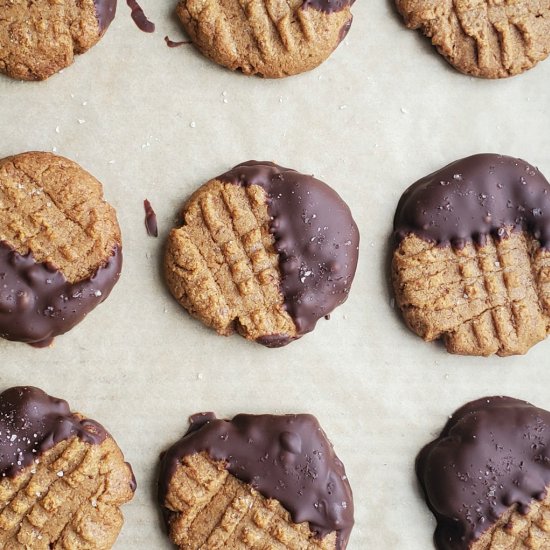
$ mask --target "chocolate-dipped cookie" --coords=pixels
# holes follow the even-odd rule
[[[437,520],[434,541],[438,550],[544,550],[550,548],[550,495],[548,491],[550,484],[550,412],[536,407],[526,402],[507,397],[488,397],[471,402],[460,408],[452,415],[438,438],[425,447],[417,457],[416,472],[427,502]]]
[[[237,415],[231,420],[219,420],[211,412],[191,416],[188,432],[162,456],[159,484],[159,499],[171,540],[182,550],[225,548],[229,550],[244,548],[286,548],[290,550],[345,550],[353,524],[353,498],[344,468],[315,418],[310,415]]]
[[[346,300],[357,267],[359,234],[349,209],[336,192],[319,180],[268,162],[249,161],[204,184],[188,201],[183,210],[184,225],[170,232],[165,259],[165,276],[172,294],[190,313],[223,335],[231,334],[235,329],[245,337],[271,347],[282,346],[314,329],[316,322]]]
[[[270,78],[279,78],[304,72],[313,69],[326,60],[346,35],[352,23],[351,6],[354,0],[299,0],[268,2],[264,1],[250,2],[244,5],[228,0],[209,0],[202,2],[195,0],[178,0],[177,13],[186,31],[198,49],[215,62],[233,70],[237,69],[248,75],[255,74]]]
[[[31,152],[0,160],[0,337],[45,347],[56,336],[67,332],[108,296],[120,274],[122,259],[120,231],[114,209],[104,200],[102,186],[98,181],[72,161],[47,153]]]
[[[0,547],[6,549],[22,549],[109,550],[113,545],[123,524],[120,506],[132,499],[135,489],[135,482],[131,468],[113,439],[100,424],[77,413],[72,413],[65,401],[49,396],[41,390],[31,387],[14,387],[0,393]]]
[[[44,0],[0,0],[0,71],[14,78],[24,80],[43,80],[72,64],[75,55],[84,53],[99,41],[115,16],[116,0],[64,0],[60,1]]]
[[[396,0],[397,6],[409,28],[421,30],[432,42],[449,63],[463,73],[485,78],[502,78],[519,74],[531,68],[550,54],[550,0],[517,0],[505,2],[496,2],[492,0],[458,0],[443,2],[435,2],[431,0]]]
[[[449,352],[468,355],[509,355],[525,353],[532,346],[546,337],[550,324],[550,185],[538,169],[522,160],[496,154],[480,154],[457,161],[413,184],[400,199],[394,219],[394,246],[392,272],[396,301],[409,327],[428,342],[442,337]]]

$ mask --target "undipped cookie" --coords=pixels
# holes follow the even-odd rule
[[[397,303],[409,327],[428,342],[442,337],[449,352],[468,355],[509,355],[525,353],[532,346],[546,337],[550,327],[550,185],[538,169],[522,160],[494,154],[480,154],[457,161],[413,184],[400,199],[394,219],[394,248],[392,266],[393,284]]]
[[[43,80],[72,64],[75,55],[84,53],[99,41],[115,16],[116,0],[32,0],[0,0],[0,71],[16,79],[29,80]]]
[[[183,209],[184,225],[170,232],[165,259],[165,276],[172,294],[190,313],[223,335],[231,334],[235,329],[244,336],[270,347],[282,346],[314,329],[316,322],[346,300],[357,267],[359,234],[349,209],[336,192],[319,180],[268,162],[249,161],[208,182],[192,195]]]
[[[245,74],[256,74],[270,78],[279,78],[311,70],[326,60],[346,35],[352,23],[351,6],[354,0],[258,0],[243,2],[235,0],[180,0],[177,7],[177,13],[191,39],[202,53],[217,63],[233,70],[239,69]]]
[[[0,160],[0,337],[45,347],[56,336],[67,332],[108,296],[120,274],[122,259],[120,231],[114,209],[104,201],[102,186],[97,180],[72,161],[48,153],[30,152]]]
[[[511,1],[473,0],[395,0],[408,28],[419,29],[430,38],[441,54],[456,68],[461,72],[484,78],[500,78],[516,75],[529,69],[548,56],[550,52],[550,0],[517,0]]]
[[[135,489],[135,482],[131,468],[113,439],[100,424],[71,411],[65,401],[51,397],[41,390],[31,387],[14,387],[0,393],[0,547],[7,550],[108,550],[113,546],[124,521],[119,507],[132,499]]]
[[[211,550],[222,548],[233,550],[248,548],[285,548],[289,550],[345,550],[353,524],[353,498],[344,468],[315,418],[310,415],[237,415],[231,421],[218,419],[211,413],[201,413],[190,418],[191,425],[186,434],[162,456],[159,484],[159,498],[171,540],[182,550]]]
[[[427,502],[437,521],[434,540],[437,550],[548,550],[550,545],[550,413],[526,402],[507,397],[489,397],[468,403],[453,414],[438,438],[425,447],[417,457],[416,472]]]

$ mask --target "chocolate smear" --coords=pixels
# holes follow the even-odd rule
[[[428,241],[444,246],[463,248],[469,241],[482,246],[489,235],[498,240],[508,237],[509,231],[527,231],[547,250],[550,246],[550,185],[538,169],[520,159],[494,154],[478,154],[452,163],[415,183],[406,190],[399,201],[394,220],[394,239],[397,244],[410,233]]]
[[[146,199],[144,200],[145,218],[145,224],[146,230],[148,235],[154,237],[158,237],[158,229],[157,218],[155,213],[149,201]]]
[[[164,39],[168,47],[173,48],[175,48],[184,45],[190,44],[193,42],[189,40],[179,41],[173,41],[167,36],[166,35]]]
[[[153,33],[155,30],[155,24],[148,20],[143,10],[136,0],[127,0],[127,4],[131,9],[131,16],[133,20],[139,29],[144,32],[149,33]]]
[[[519,513],[526,514],[533,500],[544,500],[550,480],[550,412],[536,407],[526,402],[508,397],[487,397],[467,404],[455,412],[447,423],[439,437],[422,450],[416,459],[416,472],[429,507],[437,519],[437,526],[434,536],[435,545],[440,550],[466,550],[496,523],[501,516],[512,506],[517,506]]]
[[[120,275],[122,262],[122,252],[118,247],[114,249],[111,257],[90,278],[71,284],[58,269],[49,263],[40,263],[35,260],[32,254],[22,255],[15,251],[8,243],[0,241],[0,336],[9,340],[25,342],[40,347],[50,344],[53,337],[60,335],[68,331],[81,321],[88,313],[107,298]]]
[[[170,481],[183,458],[204,451],[214,460],[224,462],[228,471],[238,479],[249,484],[266,497],[278,500],[289,513],[295,523],[308,522],[311,530],[319,539],[335,531],[337,535],[337,549],[342,550],[346,547],[353,524],[353,498],[343,465],[336,456],[332,446],[314,416],[305,414],[280,416],[239,414],[230,421],[217,419],[213,413],[201,413],[191,417],[189,431],[162,456],[159,484],[159,503],[164,507]]]
[[[106,31],[112,22],[116,14],[117,0],[94,0],[94,3],[96,11],[96,15],[98,20],[100,32],[102,34]]]
[[[54,447],[58,443],[76,436],[86,443],[97,445],[102,443],[107,436],[105,429],[98,423],[92,420],[80,418],[72,413],[66,401],[52,397],[36,387],[11,387],[0,394],[0,470],[2,477],[15,477],[21,470],[35,463],[43,453]]]
[[[299,336],[312,331],[319,319],[326,316],[346,300],[355,274],[358,258],[359,232],[348,207],[336,192],[324,183],[310,176],[267,162],[250,161],[239,165],[216,179],[221,181],[243,186],[258,185],[267,193],[268,211],[271,217],[270,230],[275,240],[275,249],[279,255],[279,266],[281,274],[281,289],[286,310],[293,319]],[[258,341],[273,348],[288,343],[288,338],[282,339],[276,334]]]

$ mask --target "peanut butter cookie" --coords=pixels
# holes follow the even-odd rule
[[[72,64],[75,54],[82,54],[96,44],[104,34],[114,17],[116,9],[116,0],[34,0],[30,2],[26,0],[0,0],[0,71],[14,78],[24,80],[43,80]]]
[[[30,152],[0,160],[0,337],[45,347],[55,336],[65,333],[83,319],[93,308],[106,299],[119,277],[122,259],[120,231],[114,209],[104,201],[102,186],[98,181],[72,161],[48,153]]]
[[[449,352],[467,355],[505,355],[521,354],[546,337],[550,326],[550,185],[538,169],[522,160],[493,154],[481,154],[457,161],[413,184],[400,199],[395,216],[392,274],[396,300],[409,327],[428,342],[442,337]]]
[[[439,437],[421,451],[416,462],[416,472],[427,502],[438,522],[433,541],[439,550],[549,550],[550,544],[550,413],[523,401],[507,397],[490,397],[468,403],[453,414]]]
[[[351,25],[352,17],[350,10],[353,0],[264,0],[240,2],[236,0],[180,0],[177,9],[177,13],[187,33],[200,51],[215,62],[233,70],[240,69],[245,75],[256,74],[270,78],[279,78],[311,70],[326,60],[346,35]]]
[[[315,418],[310,415],[238,415],[231,420],[218,420],[211,412],[192,416],[188,433],[163,455],[159,484],[159,498],[171,539],[182,550],[212,550],[220,548],[231,550],[246,548],[285,548],[289,550],[345,550],[353,524],[353,498],[344,468]]]
[[[71,412],[65,401],[51,397],[39,389],[31,387],[15,387],[0,393],[0,546],[7,550],[107,550],[112,547],[123,524],[120,506],[132,499],[136,487],[132,471],[112,437],[96,422]]]
[[[421,30],[448,61],[461,72],[484,78],[502,78],[519,74],[531,68],[550,54],[550,0],[525,0],[505,1],[483,0],[396,0],[397,6],[409,28]]]
[[[235,329],[245,337],[270,347],[282,346],[313,330],[317,321],[346,300],[357,267],[359,234],[349,209],[336,192],[321,181],[271,163],[251,161],[240,165],[203,185],[188,201],[183,210],[184,226],[172,231],[169,237],[165,260],[165,276],[172,294],[190,313],[223,335],[231,334]]]

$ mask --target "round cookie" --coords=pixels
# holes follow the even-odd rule
[[[313,330],[317,321],[346,300],[357,267],[359,234],[349,209],[336,192],[319,180],[268,162],[249,161],[208,182],[192,195],[183,209],[184,226],[170,231],[165,258],[165,277],[172,294],[189,312],[222,335],[231,334],[235,329],[245,337],[270,347],[283,346]]]
[[[409,327],[428,342],[442,337],[449,352],[467,355],[509,355],[525,353],[532,346],[546,337],[550,327],[550,185],[538,169],[522,160],[494,154],[480,154],[457,161],[413,184],[400,199],[394,219],[394,249],[392,261],[392,275],[396,301]]]
[[[304,72],[313,69],[326,60],[347,34],[352,23],[351,6],[354,0],[284,0],[250,2],[242,5],[236,0],[209,0],[205,3],[199,0],[178,0],[177,14],[190,38],[199,50],[211,60],[232,70],[239,70],[248,75],[255,74],[269,78],[279,78]]]
[[[217,419],[212,412],[191,416],[188,432],[162,456],[159,484],[159,499],[171,540],[182,550],[193,550],[197,548],[226,548],[230,550],[245,548],[269,548],[345,550],[353,524],[353,497],[343,466],[314,416],[304,414],[276,416],[239,414],[229,421]]]
[[[435,546],[440,550],[521,550],[550,548],[550,412],[536,407],[526,402],[507,397],[489,397],[468,403],[453,414],[440,435],[419,453],[416,463],[416,473],[429,507],[437,519],[437,527],[434,534]]]
[[[0,0],[0,71],[14,78],[24,80],[43,80],[72,64],[75,55],[84,53],[99,41],[115,16],[116,0],[63,0],[59,1],[45,0]]]
[[[107,550],[112,547],[123,524],[120,506],[132,499],[136,485],[130,465],[124,462],[123,454],[111,436],[96,422],[71,411],[65,401],[51,397],[41,390],[31,387],[13,387],[0,394],[0,543],[1,548],[43,550],[55,548],[70,550]]]
[[[519,0],[508,2],[498,2],[486,0],[478,0],[474,2],[466,0],[434,2],[433,0],[396,0],[398,9],[403,16],[407,27],[421,30],[432,42],[449,63],[461,72],[483,78],[502,78],[519,74],[531,68],[550,54],[550,0]]]
[[[98,181],[72,161],[48,153],[30,152],[0,160],[0,337],[45,347],[56,336],[67,332],[108,296],[120,274],[122,259],[120,231],[114,209],[104,201],[102,186]]]

